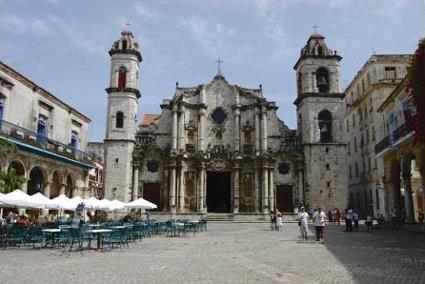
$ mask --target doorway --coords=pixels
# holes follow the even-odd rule
[[[207,212],[226,213],[230,213],[231,201],[230,195],[231,189],[231,177],[230,172],[207,172],[207,195],[206,199],[207,207]]]
[[[160,183],[144,183],[143,188],[143,198],[150,202],[151,202],[157,205],[157,209],[153,209],[150,211],[158,211],[161,209],[160,188]]]
[[[293,212],[294,208],[293,207],[293,196],[292,185],[276,185],[276,209],[277,209],[281,212]]]

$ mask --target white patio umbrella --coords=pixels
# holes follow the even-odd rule
[[[142,198],[139,198],[125,205],[126,208],[141,209],[156,209],[157,207],[158,206]]]
[[[55,205],[54,204],[51,199],[42,194],[43,193],[38,192],[38,193],[31,195],[30,198],[32,201],[43,204],[43,206],[47,208],[47,206],[51,205]]]
[[[14,191],[4,195],[0,197],[0,205],[1,207],[22,208],[42,208],[44,207],[42,203],[32,200],[31,199],[29,195],[25,193],[18,189],[14,190]]]
[[[82,199],[81,202],[83,202],[85,204],[85,208],[94,210],[98,210],[100,205],[100,200],[94,197],[91,197],[87,199]]]
[[[50,204],[45,207],[48,209],[56,209],[71,210],[75,210],[76,206],[71,200],[71,199],[66,196],[65,194],[62,194],[57,197],[52,199]]]
[[[75,196],[70,199],[71,203],[72,204],[74,208],[72,209],[69,210],[75,211],[79,203],[80,204],[82,202],[84,203],[82,198],[79,196]]]
[[[110,210],[115,211],[122,210],[126,209],[125,205],[126,205],[125,203],[120,201],[116,199],[115,199],[111,201],[110,202],[112,206],[112,209]]]

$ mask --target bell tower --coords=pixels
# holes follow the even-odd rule
[[[294,103],[297,108],[297,127],[303,143],[305,163],[304,201],[309,208],[319,207],[323,209],[344,208],[347,204],[348,193],[347,186],[347,175],[344,160],[346,152],[346,145],[342,134],[339,130],[342,117],[342,106],[343,94],[340,89],[340,62],[342,57],[327,47],[324,35],[314,32],[308,39],[306,44],[301,50],[300,56],[294,67],[296,72],[297,90],[297,98]]]
[[[121,33],[121,37],[113,43],[112,47],[109,52],[111,58],[110,81],[109,86],[106,90],[107,96],[107,121],[106,136],[104,142],[104,181],[105,197],[109,199],[118,199],[125,202],[129,201],[132,193],[132,155],[135,143],[136,124],[138,104],[138,100],[141,96],[139,89],[139,63],[143,60],[139,49],[139,45],[129,27]]]

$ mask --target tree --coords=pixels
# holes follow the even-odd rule
[[[24,182],[24,178],[18,175],[18,174],[15,168],[9,167],[10,168],[6,171],[8,172],[0,173],[0,186],[2,190],[4,193],[8,193],[20,187],[23,182]]]
[[[17,153],[18,151],[18,147],[16,146],[17,145],[6,140],[0,139],[0,159],[2,163],[5,163],[5,160],[8,155]]]
[[[414,131],[416,135],[416,140],[423,143],[425,142],[425,75],[425,38],[420,40],[417,48],[411,62],[411,65],[408,71],[408,87],[407,89],[408,95],[412,96],[414,102],[416,107],[416,111],[415,115],[411,120],[412,125]]]

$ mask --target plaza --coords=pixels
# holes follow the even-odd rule
[[[92,251],[75,252],[63,255],[61,250],[51,249],[38,250],[29,248],[17,249],[11,248],[0,252],[2,261],[0,283],[425,283],[425,245],[423,241],[423,233],[413,233],[406,230],[385,228],[367,234],[363,225],[357,233],[344,233],[343,226],[327,225],[326,230],[326,240],[324,245],[316,243],[310,231],[308,241],[300,241],[297,223],[284,223],[282,231],[271,231],[268,223],[209,223],[207,231],[184,237],[168,237],[161,235],[130,243],[130,248],[116,249],[104,252]]]

